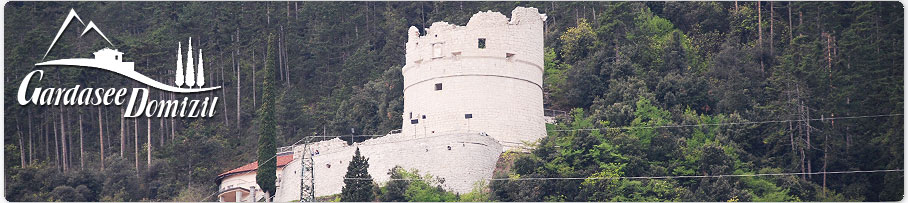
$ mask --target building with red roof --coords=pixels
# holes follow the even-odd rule
[[[258,200],[264,198],[264,193],[256,183],[256,172],[258,168],[258,162],[256,161],[225,172],[218,175],[216,180],[220,185],[218,195],[219,201],[224,202],[240,202]],[[277,174],[276,185],[280,186],[281,175],[284,168],[293,161],[293,152],[281,153],[276,156],[277,164]]]

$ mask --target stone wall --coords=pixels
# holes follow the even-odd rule
[[[488,136],[474,134],[439,134],[432,136],[414,136],[399,134],[393,134],[369,140],[349,146],[339,139],[335,139],[313,143],[312,152],[318,149],[318,154],[313,156],[315,177],[315,186],[316,196],[322,196],[340,193],[343,185],[343,178],[347,171],[347,167],[357,147],[360,149],[362,155],[369,159],[369,172],[377,183],[383,184],[387,182],[390,176],[388,172],[395,166],[400,166],[406,169],[416,169],[422,174],[431,174],[436,177],[444,179],[443,187],[454,192],[463,193],[470,192],[476,182],[491,177],[497,160],[503,147],[495,140]],[[290,201],[299,199],[301,165],[299,156],[305,153],[301,144],[294,148],[294,160],[285,167],[275,201]]]

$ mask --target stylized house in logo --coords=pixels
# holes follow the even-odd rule
[[[116,60],[114,61],[122,62],[122,55],[123,53],[118,51],[114,49],[104,48],[94,53],[95,59],[100,60]]]
[[[201,57],[202,50],[199,49],[198,75],[195,71],[192,55],[193,51],[190,38],[187,54],[187,62],[184,76],[182,57],[180,53],[181,48],[178,48],[178,63],[175,82],[176,86],[168,85],[154,80],[136,71],[135,70],[134,62],[123,62],[124,53],[114,49],[108,48],[104,48],[93,53],[95,58],[73,58],[48,61],[35,64],[37,66],[72,66],[94,68],[110,71],[127,77],[142,83],[161,90],[179,93],[191,93],[209,91],[221,88],[219,87],[213,87],[203,88],[204,83],[204,78],[203,61]],[[82,23],[81,18],[76,14],[75,10],[71,10],[47,51],[45,57],[54,46],[59,38],[73,19],[75,19]],[[90,21],[82,33],[84,35],[93,29],[99,34],[113,47],[113,44],[100,30],[94,23]],[[183,88],[184,83],[187,87]]]
[[[117,49],[104,48],[100,50],[93,53],[95,57],[95,60],[100,60],[113,62],[120,63],[115,65],[120,66],[129,70],[134,70],[134,62],[122,62],[122,59],[123,53],[116,50]]]

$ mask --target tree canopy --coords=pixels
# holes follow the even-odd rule
[[[189,96],[217,96],[220,100],[213,119],[149,119],[145,126],[135,119],[123,119],[119,106],[20,106],[15,99],[5,100],[4,138],[6,198],[12,201],[214,201],[219,173],[261,159],[259,139],[273,132],[273,147],[284,146],[311,135],[349,135],[351,127],[361,134],[382,134],[401,127],[404,55],[407,29],[414,25],[422,34],[433,22],[444,21],[463,26],[475,12],[493,10],[507,15],[516,6],[534,7],[546,14],[544,84],[545,108],[571,112],[546,128],[551,131],[526,154],[518,153],[511,168],[495,176],[515,180],[491,181],[472,200],[521,201],[888,201],[902,199],[904,172],[667,179],[614,179],[610,177],[631,177],[820,172],[897,169],[904,167],[903,131],[904,11],[898,2],[736,2],[9,2],[4,9],[4,95],[14,99],[21,80],[39,61],[86,56],[108,44],[98,36],[70,34],[85,27],[74,22],[46,58],[41,59],[69,10],[76,10],[83,21],[93,21],[137,71],[158,81],[173,81],[174,47],[192,37],[193,48],[204,50],[206,85],[223,87],[219,90]],[[65,67],[43,68],[45,79],[37,85],[48,87],[146,87],[105,71]],[[448,201],[448,193],[410,183],[405,192],[386,198]],[[583,180],[523,180],[519,178],[552,178],[556,177],[591,178]],[[151,99],[176,99],[180,95],[152,92]],[[260,119],[265,108],[273,110],[273,119]],[[400,191],[403,185],[387,185],[385,190]],[[152,145],[151,161],[144,160]],[[74,135],[85,134],[83,143]]]

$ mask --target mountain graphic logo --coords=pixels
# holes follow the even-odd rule
[[[204,87],[205,82],[204,75],[204,66],[201,49],[198,50],[198,64],[193,64],[193,53],[192,42],[190,37],[188,45],[185,73],[182,58],[182,44],[178,42],[176,76],[174,81],[176,86],[173,86],[159,82],[135,71],[134,66],[134,62],[124,62],[123,57],[124,53],[110,47],[106,47],[93,53],[94,58],[72,58],[47,61],[35,64],[35,66],[70,66],[100,69],[116,73],[152,87],[165,91],[177,93],[194,93],[215,90],[221,88],[220,86],[214,87]],[[100,29],[96,24],[91,21],[86,25],[82,19],[77,14],[74,9],[71,9],[45,54],[44,59],[48,55],[70,23],[75,19],[86,26],[80,37],[91,31],[95,31],[108,42],[111,47],[115,46]]]

